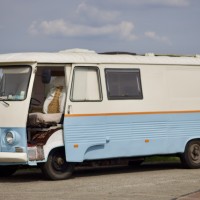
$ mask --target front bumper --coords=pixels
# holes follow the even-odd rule
[[[16,153],[4,152],[0,152],[0,164],[3,163],[26,163],[28,161],[27,158],[27,153]]]

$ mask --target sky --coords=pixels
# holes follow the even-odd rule
[[[121,51],[132,52],[139,54],[147,53],[168,54],[182,54],[193,55],[200,54],[200,0],[72,0],[0,0],[0,53],[27,52],[56,52],[62,50],[74,48],[81,48],[93,50],[97,52]]]

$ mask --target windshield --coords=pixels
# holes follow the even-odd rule
[[[31,70],[30,66],[14,66],[8,67],[10,66],[2,67],[0,65],[0,100],[8,100],[12,101],[23,100],[26,98],[29,81]]]

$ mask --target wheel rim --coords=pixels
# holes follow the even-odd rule
[[[191,158],[194,163],[199,164],[200,162],[200,144],[195,143],[197,144],[192,144],[190,147],[189,151],[190,155]]]
[[[52,165],[53,169],[59,173],[59,172],[63,173],[61,172],[65,172],[68,167],[67,163],[64,158],[64,156],[58,153],[56,154],[54,154],[52,158]]]

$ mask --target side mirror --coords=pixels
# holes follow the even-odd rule
[[[42,76],[42,83],[46,84],[50,83],[51,79],[51,70],[49,69],[45,69],[44,71],[43,69]]]

